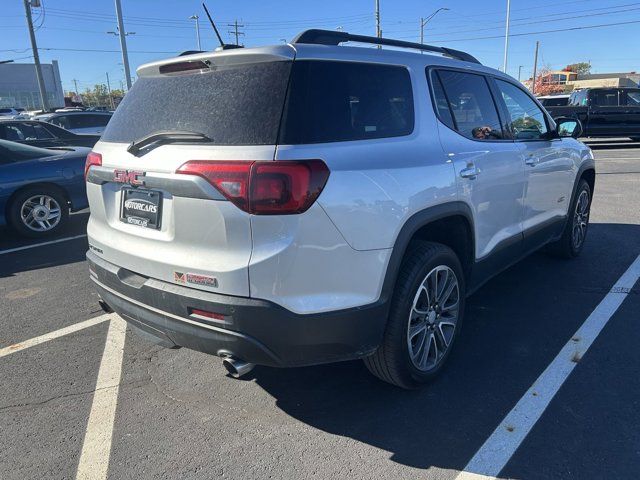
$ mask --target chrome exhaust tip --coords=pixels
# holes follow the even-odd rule
[[[239,378],[244,375],[250,372],[255,366],[255,364],[250,363],[231,357],[225,357],[222,361],[223,365],[225,368],[233,378]]]

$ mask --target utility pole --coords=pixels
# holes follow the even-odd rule
[[[109,74],[107,71],[106,74],[107,86],[109,98],[111,109],[113,110],[115,107],[110,86]]]
[[[73,79],[74,84],[75,88],[75,93],[77,97],[79,94],[77,82],[77,79]]]
[[[440,7],[442,8],[439,8],[427,17],[425,18],[420,17],[420,43],[424,45],[424,28],[429,21],[437,14],[441,11],[447,11],[451,9],[444,7]]]
[[[510,16],[510,0],[507,0],[507,9],[506,18],[505,37],[504,55],[503,68],[503,72],[506,73],[507,69],[508,47],[509,38]]]
[[[48,111],[49,109],[48,100],[45,87],[38,51],[31,13],[31,5],[29,0],[24,0],[24,4],[26,17],[30,38],[33,54],[37,80],[41,101],[42,111]]]
[[[518,70],[518,80],[520,83],[521,79],[521,71],[523,67],[522,65],[519,65]]]
[[[239,35],[246,35],[242,32],[239,32],[239,27],[244,27],[244,25],[242,24],[238,24],[237,18],[233,24],[228,24],[226,25],[230,27],[234,27],[234,31],[229,31],[230,34],[235,35],[235,44],[240,46],[239,41]]]
[[[115,0],[115,6],[118,25],[118,36],[119,34],[123,62],[125,73],[125,77],[128,91],[131,87],[131,78],[126,42],[126,34],[123,21],[122,14],[122,10],[120,0]]]
[[[535,53],[534,57],[533,78],[532,89],[532,93],[535,94],[536,83],[537,69],[538,54],[539,46],[539,41],[536,41]]]
[[[375,10],[376,32],[376,37],[381,38],[382,34],[380,22],[380,4],[379,0],[375,0]],[[378,45],[377,48],[380,49],[382,45]]]
[[[201,45],[200,35],[199,24],[199,16],[194,14],[195,15],[190,16],[189,19],[195,20],[196,30],[197,44],[197,48],[200,52],[202,50]]]

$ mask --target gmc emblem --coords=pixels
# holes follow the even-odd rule
[[[144,180],[140,178],[145,176],[145,172],[141,171],[132,171],[116,169],[114,172],[114,181],[120,183],[126,183],[135,186],[139,186],[144,185]]]

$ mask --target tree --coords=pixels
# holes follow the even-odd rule
[[[564,92],[565,86],[561,84],[549,82],[551,81],[549,79],[551,71],[549,67],[542,67],[539,71],[535,80],[535,94],[539,96],[556,94]]]
[[[564,71],[568,71],[576,73],[580,75],[583,75],[591,73],[590,72],[591,67],[590,63],[586,62],[580,62],[576,63],[567,65],[564,69]]]

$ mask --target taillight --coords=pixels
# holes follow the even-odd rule
[[[85,163],[84,176],[86,180],[89,169],[93,166],[102,166],[102,155],[98,153],[91,151],[87,156]]]
[[[303,213],[313,204],[323,189],[329,176],[330,171],[324,162],[320,160],[290,161],[214,161],[195,160],[184,163],[176,173],[198,175],[206,179],[229,200],[244,211],[254,214],[271,214],[275,215]]]

